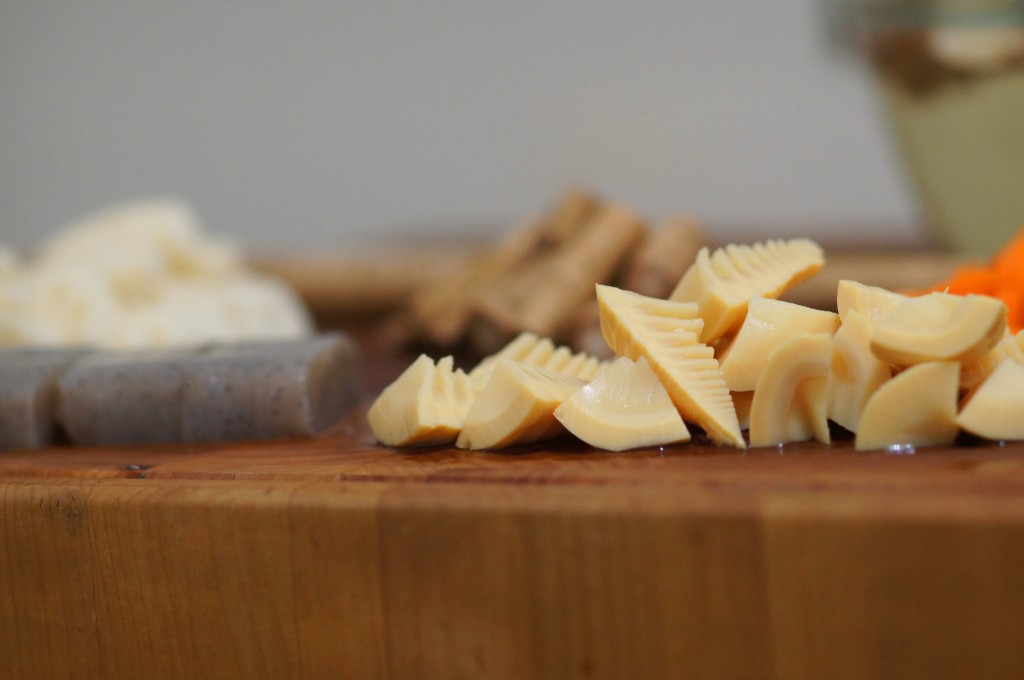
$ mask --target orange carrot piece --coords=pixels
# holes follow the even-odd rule
[[[950,277],[923,290],[909,293],[915,295],[939,291],[947,291],[952,294],[962,295],[973,294],[989,295],[1001,299],[1007,306],[1008,313],[1007,320],[1011,331],[1015,333],[1024,327],[1024,227],[996,255],[989,263],[968,265],[957,268]]]
[[[950,277],[914,294],[923,294],[933,292],[948,292],[952,294],[964,295],[968,293],[989,294],[994,290],[997,280],[995,273],[989,268],[979,265],[964,265],[956,269]]]
[[[1024,326],[1024,289],[1019,281],[1013,281],[1011,282],[1004,282],[997,286],[993,293],[993,297],[1001,299],[1007,306],[1007,322],[1011,332],[1015,333]]]
[[[982,294],[991,294],[997,284],[997,277],[993,271],[983,266],[961,266],[947,283],[950,294],[965,295],[969,293]]]
[[[1023,278],[1024,272],[1020,271],[1024,268],[1024,228],[1009,242],[999,251],[993,260],[992,267],[1001,277]]]

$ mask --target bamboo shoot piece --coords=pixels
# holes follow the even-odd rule
[[[730,390],[736,392],[754,390],[771,350],[787,339],[803,333],[835,333],[839,325],[839,318],[837,314],[787,302],[761,297],[750,298],[746,317],[737,334],[722,355],[720,362],[723,376]]]
[[[959,375],[959,363],[951,361],[919,363],[899,373],[877,389],[868,401],[861,416],[855,439],[855,449],[860,450],[884,449],[896,446],[930,446],[953,443],[960,429],[956,417]]]
[[[486,387],[479,395],[466,415],[456,446],[467,449],[496,449],[515,444],[525,444],[556,437],[566,431],[552,414],[561,403],[585,384],[584,380],[539,367],[502,359],[496,364]]]
[[[1006,304],[996,298],[980,295],[957,296],[944,293],[933,293],[925,296],[907,299],[874,328],[871,341],[872,352],[881,359],[898,366],[905,366],[934,361],[957,361],[965,364],[976,361],[992,350],[1006,332]]]
[[[556,345],[550,338],[543,338],[533,333],[523,332],[496,353],[483,359],[468,373],[478,393],[485,387],[497,362],[504,359],[537,366],[589,381],[596,377],[606,364],[594,357],[582,352],[573,353],[566,345]]]
[[[452,357],[444,357],[435,364],[427,355],[420,355],[397,379],[382,391],[369,410],[368,419],[372,430],[380,442],[392,446],[430,445],[454,442],[462,429],[463,422],[476,394],[469,376],[459,369],[454,369]]]
[[[1024,366],[1024,330],[1013,335],[1007,327],[1003,336],[991,351],[975,362],[964,364],[961,369],[960,386],[962,390],[972,390],[984,381],[995,369],[1003,359],[1009,358]]]
[[[781,343],[771,351],[754,393],[751,405],[749,434],[751,446],[769,446],[812,439],[828,444],[830,437],[824,400],[831,352],[832,337],[828,332],[797,335]]]
[[[837,288],[837,310],[841,320],[845,322],[850,311],[856,311],[871,328],[886,318],[900,305],[907,300],[907,296],[878,287],[866,285],[852,280],[845,279],[839,281]]]
[[[600,308],[602,333],[606,341],[616,354],[636,360],[644,356],[658,376],[683,418],[702,427],[715,444],[746,448],[730,394],[711,348],[698,340],[703,324],[698,314],[698,304],[655,299],[609,286],[597,285],[597,296]]]
[[[1024,440],[1024,365],[1009,357],[1003,359],[992,373],[977,388],[967,399],[957,419],[960,426],[965,430],[983,438],[994,440]]]
[[[749,245],[730,244],[711,253],[705,247],[700,250],[695,261],[680,280],[670,297],[673,301],[697,303],[705,325],[699,340],[707,345],[738,329],[746,313],[748,300],[756,296],[776,298],[786,290],[816,273],[824,264],[824,256],[820,246],[807,239],[796,239],[788,241],[775,240]]]
[[[826,395],[827,413],[829,419],[850,431],[856,433],[862,412],[870,396],[893,375],[888,363],[877,358],[870,350],[870,337],[872,324],[856,308],[847,310],[846,319],[834,335]]]
[[[690,434],[664,387],[643,356],[635,362],[625,357],[620,357],[606,371],[565,400],[554,412],[555,417],[573,434],[588,444],[601,449],[616,451],[690,441]]]

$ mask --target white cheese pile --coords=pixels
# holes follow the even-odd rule
[[[174,201],[149,201],[116,206],[71,225],[43,244],[33,256],[19,258],[13,251],[0,245],[0,347],[86,345],[110,348],[164,347],[218,341],[298,337],[314,332],[310,316],[294,292],[283,283],[245,269],[239,248],[203,233],[190,209]]]

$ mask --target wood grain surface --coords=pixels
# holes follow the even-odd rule
[[[398,451],[376,446],[359,412],[315,440],[224,446],[68,449],[0,453],[0,677],[294,678],[876,678],[1008,678],[1024,676],[1024,446],[970,444],[903,455],[854,453],[847,442],[737,452],[698,444],[612,455],[570,443],[503,453],[475,453],[446,448]]]

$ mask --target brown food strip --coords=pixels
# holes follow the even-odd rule
[[[548,215],[543,232],[543,239],[546,244],[558,245],[574,238],[578,232],[596,213],[600,206],[598,201],[592,194],[579,190],[574,190],[566,193],[553,211]]]
[[[571,239],[563,242],[559,248],[544,253],[520,268],[492,281],[480,291],[474,303],[475,321],[472,340],[478,351],[489,352],[502,345],[520,332],[529,331],[546,337],[559,337],[560,331],[565,331],[579,307],[594,294],[594,284],[610,281],[626,255],[646,233],[646,227],[642,219],[625,206],[618,204],[607,204]]]
[[[570,238],[589,218],[597,206],[597,200],[588,194],[575,191],[565,195],[553,211],[539,220],[527,223],[514,229],[496,246],[443,280],[413,296],[409,305],[414,326],[425,339],[446,346],[454,345],[464,336],[470,316],[474,293],[489,282],[520,265],[539,251]]]
[[[570,329],[565,342],[578,351],[600,359],[605,360],[614,358],[614,352],[610,349],[601,332],[599,306],[595,297],[585,302],[574,316],[570,325]]]
[[[700,224],[695,218],[679,216],[662,223],[647,233],[642,243],[628,255],[618,285],[626,289],[655,298],[667,297],[695,258],[700,248],[707,244]],[[573,348],[601,358],[609,358],[613,356],[601,333],[598,306],[595,298],[584,302],[573,318],[566,340]]]
[[[637,248],[629,259],[624,270],[621,284],[623,288],[651,297],[664,298],[668,296],[694,260],[700,248],[708,245],[699,220],[686,216],[678,216],[659,225],[650,231],[642,244]]]

